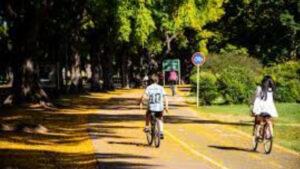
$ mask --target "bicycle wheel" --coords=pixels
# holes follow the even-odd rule
[[[266,154],[269,154],[271,152],[272,148],[273,138],[269,136],[272,134],[270,134],[271,132],[269,128],[267,129],[269,130],[268,132],[266,128],[267,124],[265,124],[264,127],[264,140],[263,138],[264,142],[263,140],[264,144],[264,149]],[[269,134],[266,133],[269,132]]]
[[[259,139],[258,141],[257,131],[258,127],[256,124],[254,128],[253,127],[253,132],[252,141],[253,151],[256,151],[257,150]]]
[[[151,129],[151,131],[148,132],[146,132],[146,138],[147,138],[147,141],[149,146],[150,145],[151,146],[153,141],[153,137],[152,137],[152,129]],[[152,127],[151,127],[152,128]]]
[[[155,125],[154,140],[155,146],[157,149],[160,145],[160,128],[158,120],[156,120]]]

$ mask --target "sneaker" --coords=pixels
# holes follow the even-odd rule
[[[163,141],[164,137],[163,133],[160,133],[160,139],[162,139]]]
[[[145,133],[149,132],[149,130],[150,132],[149,127],[145,127],[144,130]]]

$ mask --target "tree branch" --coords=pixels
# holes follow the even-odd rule
[[[6,6],[5,10],[6,8],[6,14],[9,16],[7,17],[16,18],[17,17],[17,13],[13,10],[12,5],[12,0],[7,0],[6,3],[5,7]]]

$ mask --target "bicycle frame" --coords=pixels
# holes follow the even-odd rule
[[[271,152],[273,139],[271,138],[273,137],[267,122],[267,119],[270,120],[268,116],[255,116],[255,122],[253,128],[253,150],[256,151],[258,144],[258,142],[264,142],[264,145],[265,153],[268,154]],[[268,131],[270,135],[268,137],[267,133]],[[269,131],[266,130],[268,129]]]

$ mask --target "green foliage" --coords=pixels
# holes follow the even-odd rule
[[[145,46],[149,51],[150,53],[157,54],[161,53],[163,49],[161,48],[163,47],[162,42],[160,39],[155,36],[150,36],[149,40],[147,44]]]
[[[231,0],[225,6],[226,13],[218,23],[209,25],[206,29],[208,29],[220,35],[210,42],[209,43],[209,49],[214,50],[214,52],[223,52],[219,50],[228,48],[227,44],[247,48],[249,54],[260,59],[264,65],[273,65],[290,60],[294,60],[300,56],[299,44],[300,42],[300,9],[300,4],[298,0],[291,0],[287,1],[279,0],[270,0],[266,1],[258,0]]]
[[[220,53],[223,54],[229,53],[237,55],[248,55],[248,51],[247,49],[242,47],[243,48],[240,48],[234,45],[230,44],[226,44],[226,46],[220,50]]]
[[[222,71],[218,79],[219,81],[219,88],[220,92],[223,96],[226,103],[235,103],[233,104],[242,103],[246,103],[249,99],[255,89],[254,72],[249,69],[245,67],[237,67],[231,66]]]
[[[218,96],[223,95],[223,100],[227,103],[243,103],[247,102],[249,98],[253,93],[255,89],[256,84],[260,79],[262,70],[262,66],[258,60],[247,55],[243,55],[232,53],[226,54],[215,54],[207,57],[207,60],[203,67],[200,71],[209,72],[213,73],[204,73],[202,78],[206,81],[200,80],[205,84],[200,84],[205,88],[206,92],[203,96],[208,97],[206,101],[205,98],[201,98],[205,104],[211,104]],[[195,79],[196,77],[196,71],[194,68],[191,78],[192,83],[196,83]],[[212,85],[209,87],[207,86]]]
[[[223,70],[231,66],[239,67],[248,69],[252,71],[255,75],[259,75],[260,74],[262,70],[262,66],[260,62],[256,59],[247,55],[241,54],[231,53],[227,53],[225,54],[214,54],[207,56],[206,60],[207,60],[205,64],[204,65],[204,70],[210,70],[216,74],[219,74],[223,72]]]
[[[2,19],[1,21],[1,16],[0,18],[0,37],[4,35],[5,36],[9,35],[8,34],[8,28],[7,23],[1,23]]]
[[[131,27],[132,25],[131,21],[129,17],[132,17],[133,13],[133,10],[132,10],[130,1],[121,1],[118,3],[120,3],[117,9],[116,16],[118,24],[118,40],[128,42],[130,41],[130,35],[132,31]]]
[[[136,14],[135,12],[136,18],[134,26],[135,30],[134,32],[134,36],[138,43],[139,45],[140,43],[143,47],[149,36],[156,28],[155,23],[151,15],[152,12],[147,8],[142,0],[140,0],[137,9]]]
[[[298,61],[291,61],[284,64],[280,64],[276,66],[268,68],[265,70],[265,74],[271,75],[273,78],[276,84],[277,91],[276,92],[276,99],[281,102],[299,102],[300,100],[300,62]]]
[[[201,102],[206,105],[211,105],[214,100],[220,95],[218,92],[217,83],[217,79],[215,75],[210,72],[201,72],[200,75],[200,91],[199,96],[200,102]],[[197,74],[193,74],[195,75],[191,76],[191,80],[193,87],[193,91],[198,90],[196,89],[197,81]]]

